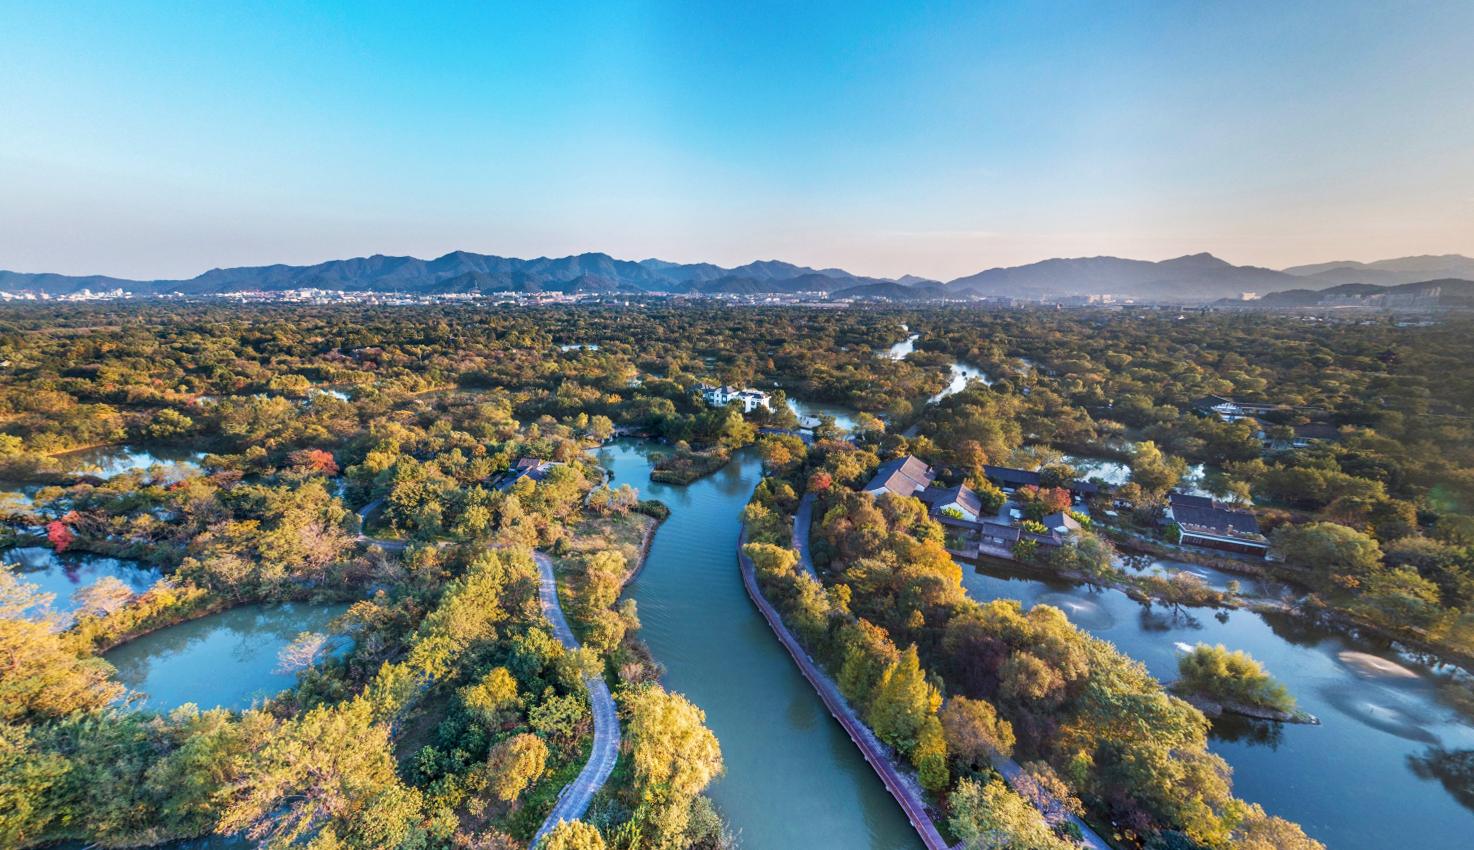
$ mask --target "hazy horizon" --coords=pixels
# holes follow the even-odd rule
[[[746,5],[722,10],[643,1],[547,9],[445,5],[409,9],[322,2],[231,8],[162,3],[61,3],[0,9],[0,105],[9,120],[0,144],[0,269],[151,280],[189,278],[215,267],[307,264],[373,254],[437,257],[454,250],[528,258],[589,253],[737,266],[762,258],[891,279],[908,273],[942,280],[1051,258],[1106,255],[1156,260],[1207,251],[1235,264],[1269,267],[1474,251],[1473,58],[1474,4],[1446,0],[1390,7],[1364,0],[1341,3],[1071,3]]]

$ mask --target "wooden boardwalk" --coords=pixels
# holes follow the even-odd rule
[[[899,775],[886,756],[884,747],[855,713],[838,689],[812,661],[783,623],[776,611],[761,593],[757,585],[753,564],[741,549],[746,531],[739,538],[737,554],[744,584],[748,594],[802,673],[818,693],[833,717],[838,721],[897,801],[929,850],[950,850],[931,819],[916,787]]]

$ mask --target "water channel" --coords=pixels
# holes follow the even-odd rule
[[[922,845],[897,804],[807,683],[745,594],[735,560],[739,515],[761,475],[755,451],[743,449],[718,473],[681,488],[649,482],[650,458],[660,450],[652,444],[620,439],[599,451],[600,462],[614,473],[614,482],[636,486],[644,498],[660,498],[673,512],[656,535],[646,564],[626,593],[637,601],[644,639],[667,669],[666,686],[685,695],[707,713],[707,724],[720,740],[728,772],[709,791],[747,847],[816,850],[912,850]]]
[[[56,459],[64,469],[71,472],[91,474],[106,480],[131,469],[146,470],[155,466],[176,466],[191,473],[199,472],[198,464],[204,457],[206,453],[182,447],[153,445],[115,445],[98,447],[66,452],[56,455]]]

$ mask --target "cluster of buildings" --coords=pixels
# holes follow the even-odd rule
[[[20,291],[6,291],[0,292],[0,299],[7,301],[42,301],[75,302],[117,300],[133,297],[133,293],[125,291],[120,288],[96,292],[84,288],[75,292],[62,294],[52,294],[44,292]]]
[[[508,490],[524,477],[536,483],[540,483],[545,480],[548,474],[553,468],[562,464],[558,462],[525,457],[517,461],[495,486],[499,490]]]
[[[1023,527],[1021,512],[1009,501],[995,515],[987,512],[978,494],[964,483],[949,487],[937,486],[938,471],[911,455],[885,462],[861,491],[878,498],[887,493],[918,499],[929,506],[929,512],[937,521],[972,538],[972,546],[953,553],[974,557],[984,553],[1009,558],[1014,545],[1027,540],[1046,550],[1063,545],[1069,535],[1080,530],[1082,525],[1069,510],[1042,517],[1043,533]],[[1169,495],[1164,521],[1181,529],[1181,544],[1263,557],[1269,546],[1252,511],[1208,498],[1174,492]],[[1015,493],[1020,488],[1041,486],[1039,472],[1006,467],[984,466],[984,475],[1007,494]],[[1096,483],[1075,480],[1060,485],[1071,494],[1072,502],[1083,509],[1085,500],[1100,493]]]
[[[1206,415],[1213,416],[1230,423],[1248,423],[1254,430],[1254,436],[1265,443],[1265,448],[1280,447],[1270,437],[1266,427],[1257,418],[1273,410],[1286,409],[1281,405],[1256,402],[1239,401],[1219,395],[1209,395],[1195,401],[1193,405],[1195,410]],[[1287,440],[1289,446],[1304,447],[1316,442],[1340,440],[1340,430],[1328,422],[1309,422],[1289,426],[1294,435]],[[1326,412],[1320,408],[1306,407],[1293,407],[1288,409],[1308,417],[1323,417]]]
[[[696,389],[707,404],[717,407],[725,407],[733,401],[740,401],[744,413],[752,413],[759,407],[770,410],[771,394],[759,390],[747,388],[738,388],[730,385],[718,386],[701,383]]]
[[[1180,527],[1182,544],[1260,556],[1267,554],[1268,541],[1261,531],[1256,517],[1252,511],[1205,497],[1174,492],[1169,494],[1165,518]]]
[[[936,486],[937,472],[925,462],[909,455],[882,464],[861,491],[878,498],[886,493],[917,498],[928,505],[930,514],[942,524],[973,534],[993,554],[1003,555],[1021,540],[1028,540],[1046,548],[1059,547],[1069,533],[1079,530],[1081,525],[1066,511],[1044,517],[1041,521],[1047,533],[1041,534],[1023,528],[1019,520],[1021,515],[1006,504],[997,515],[986,513],[979,495],[964,483],[949,487]],[[1019,486],[1039,486],[1039,473],[1026,470],[989,466],[983,468],[988,478],[1006,492],[1015,492]],[[1065,485],[1078,504],[1098,491],[1098,486],[1090,482],[1073,481]],[[976,556],[980,548],[960,553]]]

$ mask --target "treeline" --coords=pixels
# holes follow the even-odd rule
[[[537,572],[528,549],[582,547],[589,559],[620,557],[580,532],[587,522],[643,521],[664,506],[640,502],[632,490],[601,488],[586,448],[604,425],[588,417],[523,423],[511,416],[512,394],[501,390],[421,404],[407,398],[382,408],[319,395],[303,406],[268,397],[224,404],[238,414],[201,473],[162,468],[44,488],[7,516],[19,532],[41,522],[52,545],[151,561],[168,577],[142,595],[111,585],[88,590],[82,611],[71,622],[37,616],[45,601],[8,571],[0,572],[0,647],[15,663],[0,671],[0,797],[10,805],[0,824],[0,844],[20,847],[72,839],[102,846],[133,846],[217,832],[244,833],[269,847],[524,847],[563,786],[583,766],[592,730],[585,679],[604,675],[618,688],[628,748],[601,802],[594,836],[621,848],[725,846],[730,837],[701,791],[721,769],[720,749],[695,706],[655,682],[658,665],[634,634],[639,624],[631,606],[614,607],[622,576],[575,606],[590,640],[572,654],[553,638],[537,604]],[[331,630],[349,649],[327,657],[321,635],[305,635],[290,649],[301,670],[296,688],[247,711],[133,711],[97,652],[143,632],[244,602],[287,599],[358,600]],[[355,505],[376,504],[368,532],[400,535],[408,547],[396,556],[361,538]],[[544,477],[496,486],[520,456],[553,462]]]
[[[1317,847],[1296,828],[1232,797],[1227,764],[1207,750],[1207,721],[1198,710],[1167,693],[1143,666],[1072,625],[1059,610],[1043,606],[1024,612],[1017,602],[1001,600],[981,605],[965,596],[958,567],[941,547],[942,531],[919,501],[887,494],[876,500],[847,488],[874,459],[846,444],[820,443],[781,481],[765,480],[748,509],[749,548],[765,592],[881,738],[916,768],[922,784],[951,806],[953,834],[1050,847],[1042,823],[1067,836],[1064,814],[1079,807],[1132,842],[1165,842],[1174,847],[1292,846]],[[797,568],[782,510],[796,482],[816,495],[811,541],[816,563],[828,578],[822,585]],[[1045,805],[1014,807],[1010,791],[997,785],[992,763],[1011,754],[1028,765],[1029,786]],[[1012,811],[1017,818],[1000,822],[998,811]]]

